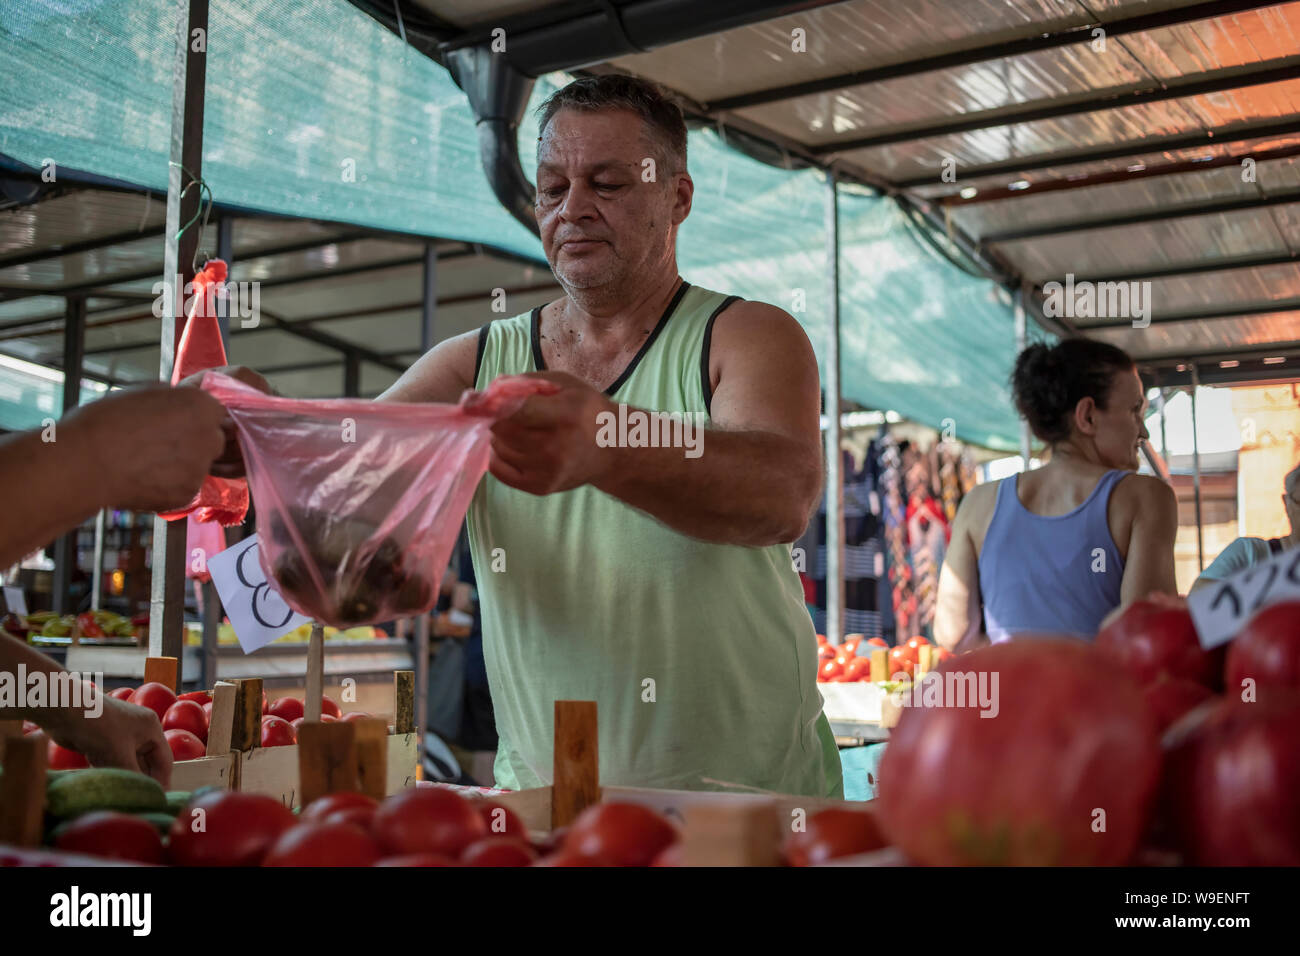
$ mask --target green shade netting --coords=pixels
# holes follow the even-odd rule
[[[275,4],[213,0],[208,41],[203,174],[219,204],[486,244],[541,260],[539,240],[504,211],[489,189],[480,166],[477,136],[468,102],[447,73],[347,3]],[[1018,431],[1006,384],[1015,351],[1012,308],[992,282],[965,274],[922,241],[894,201],[844,187],[840,196],[842,393],[866,407],[892,410],[937,429],[949,418],[958,437],[985,446],[1013,451]],[[64,0],[0,5],[0,153],[34,168],[51,158],[60,166],[158,189],[166,188],[176,4],[154,0]],[[768,167],[728,147],[720,134],[707,128],[690,133],[690,170],[696,185],[693,211],[679,233],[680,271],[693,283],[780,305],[802,322],[823,365],[828,332],[825,181],[821,173]],[[522,162],[530,176],[535,166],[536,121],[532,111],[565,77],[539,79],[519,138]]]

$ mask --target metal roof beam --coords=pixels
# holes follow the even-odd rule
[[[813,146],[812,151],[818,155],[825,155],[1056,118],[1236,90],[1241,88],[1285,81],[1300,77],[1300,57],[1289,57],[1245,68],[1236,67],[1199,75],[1196,79],[1135,89],[1110,90],[1086,97],[1040,101],[1007,109],[979,111],[960,119],[946,119],[915,127]]]
[[[1269,196],[1255,195],[1211,202],[1144,211],[1105,218],[1035,226],[981,236],[981,241],[988,244],[1007,243],[1052,236],[1155,223],[1190,217],[1232,213],[1300,202],[1300,189]]]
[[[1152,324],[1163,324],[1261,316],[1296,311],[1300,311],[1300,299],[1289,299],[1254,305],[1249,305],[1217,309],[1210,309],[1173,313],[1164,316],[1153,315],[1150,320]],[[1096,329],[1101,330],[1116,328],[1128,328],[1131,324],[1131,319],[1119,319],[1112,321],[1099,321],[1080,326],[1080,331],[1085,332]]]
[[[850,71],[832,76],[722,98],[708,104],[709,111],[743,109],[840,89],[1043,51],[1092,41],[1094,29],[1103,28],[1107,39],[1277,5],[1284,0],[1238,0],[1231,2],[1216,0],[1177,9],[1130,17],[1112,21],[1093,20],[1088,23],[1009,41],[882,66]]]
[[[1291,117],[1283,121],[1245,125],[1241,124],[1166,137],[1131,140],[1117,145],[1073,152],[1040,154],[989,164],[960,168],[960,178],[967,181],[990,176],[1021,174],[1073,165],[1122,159],[1138,155],[1216,146],[1248,140],[1300,135],[1300,118]],[[909,189],[940,184],[939,170],[935,174],[896,181],[895,186],[900,189]]]
[[[1005,186],[982,189],[973,195],[965,196],[958,192],[928,199],[944,207],[958,207],[1020,198],[1043,193],[1075,190],[1104,185],[1123,184],[1171,175],[1200,172],[1211,169],[1229,167],[1238,167],[1248,158],[1259,164],[1300,156],[1300,144],[1256,152],[1228,154],[1178,162],[1132,168],[1069,178],[1042,181],[1019,188]]]
[[[0,270],[93,251],[138,240],[158,238],[164,235],[166,230],[165,223],[148,229],[125,231],[106,236],[64,245],[58,245],[0,258]]]
[[[1260,268],[1279,265],[1300,265],[1300,256],[1292,253],[1263,256],[1214,260],[1194,265],[1184,265],[1158,269],[1138,270],[1102,276],[1076,277],[1074,281],[1076,286],[1085,281],[1098,283],[1164,279],[1251,268]]]

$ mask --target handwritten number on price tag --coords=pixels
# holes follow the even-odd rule
[[[262,581],[255,583],[249,580],[244,571],[245,562],[250,553],[256,554],[256,539],[238,555],[235,564],[235,570],[238,580],[244,587],[253,591],[250,608],[251,612],[258,623],[266,628],[282,628],[288,625],[294,613],[286,604],[283,618],[277,621],[267,620],[258,607],[264,608],[267,595],[271,593],[270,585],[263,576]],[[255,561],[253,565],[261,572],[260,564]]]
[[[257,534],[208,559],[208,568],[241,647],[248,653],[268,644],[309,620],[291,609],[278,592],[273,581],[268,580],[260,563]]]
[[[1240,571],[1213,585],[1193,592],[1188,596],[1188,608],[1192,615],[1202,648],[1209,649],[1232,640],[1250,618],[1268,605],[1284,601],[1300,601],[1300,549],[1273,556],[1256,566]]]
[[[1230,599],[1232,603],[1232,610],[1231,612],[1234,617],[1240,616],[1241,610],[1241,600],[1236,591],[1230,579],[1222,584],[1215,597],[1211,605],[1211,610],[1219,610],[1220,606],[1225,599]]]

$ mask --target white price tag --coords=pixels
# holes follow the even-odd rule
[[[28,612],[25,603],[25,596],[22,588],[7,586],[3,588],[3,594],[8,612],[25,617]]]
[[[272,583],[267,581],[259,561],[258,536],[254,535],[208,559],[207,566],[239,642],[245,653],[249,653],[268,644],[311,620],[289,608]]]
[[[1196,590],[1188,596],[1188,607],[1197,630],[1202,648],[1210,649],[1233,639],[1248,620],[1265,607],[1279,602],[1300,600],[1300,549],[1293,549],[1271,557],[1264,562],[1238,572],[1222,580]]]

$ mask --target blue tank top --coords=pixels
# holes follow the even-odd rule
[[[994,643],[1006,640],[1021,632],[1063,634],[1093,640],[1104,616],[1119,605],[1124,563],[1111,535],[1107,518],[1109,498],[1116,484],[1130,472],[1112,469],[1103,475],[1086,501],[1065,515],[1047,517],[1030,513],[1018,499],[1018,475],[1000,482],[994,513],[978,561],[986,633]]]

